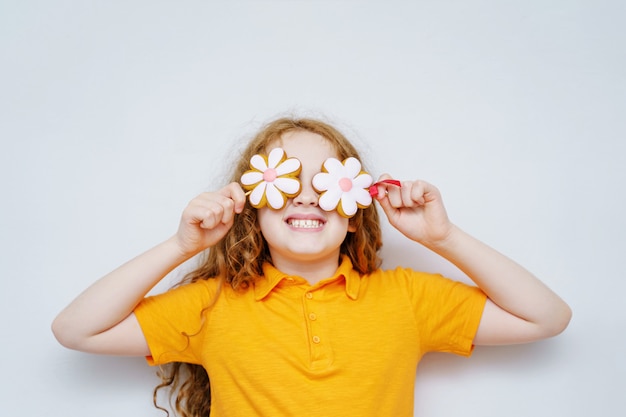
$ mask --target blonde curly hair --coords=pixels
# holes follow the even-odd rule
[[[233,226],[221,241],[207,252],[197,269],[186,275],[179,285],[203,279],[222,278],[224,282],[236,289],[246,291],[262,273],[262,265],[266,262],[272,262],[266,242],[261,233],[257,220],[257,211],[247,202],[243,211],[238,216]],[[209,415],[211,399],[209,377],[202,366],[183,363],[173,363],[161,367],[158,374],[162,382],[154,388],[153,405],[169,414],[166,409],[158,405],[157,394],[162,389],[169,389],[170,404],[181,417],[203,417]],[[250,158],[255,154],[266,153],[268,147],[280,139],[285,133],[295,131],[306,131],[318,134],[328,140],[334,147],[340,160],[351,156],[361,159],[355,148],[345,136],[330,124],[312,118],[280,118],[265,125],[248,144],[233,171],[230,181],[238,182],[242,174],[249,169]],[[362,274],[371,273],[379,267],[381,262],[378,253],[382,245],[382,239],[378,213],[374,205],[358,211],[350,221],[356,232],[348,233],[341,246],[340,253],[349,257],[356,271]]]

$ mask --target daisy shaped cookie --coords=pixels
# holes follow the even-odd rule
[[[321,194],[318,205],[325,211],[331,211],[336,209],[344,217],[351,217],[356,214],[358,208],[365,208],[372,204],[372,197],[369,192],[369,188],[373,181],[372,177],[368,174],[361,170],[361,162],[352,156],[342,162],[334,158],[329,158],[323,163],[322,171],[314,176],[312,182],[313,187]]]
[[[298,176],[301,170],[301,164],[299,160],[295,158],[287,158],[285,151],[281,148],[274,148],[268,156],[256,154],[250,160],[250,166],[251,170],[246,171],[241,178],[241,182],[244,189],[249,190],[249,200],[252,206],[258,209],[267,205],[274,209],[279,209],[284,206],[288,198],[292,198],[300,192],[301,186]]]

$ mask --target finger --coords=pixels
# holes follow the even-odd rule
[[[209,230],[213,229],[218,226],[224,223],[223,219],[225,212],[224,206],[214,201],[209,201],[205,206],[198,209],[196,220],[201,228]]]
[[[394,207],[398,208],[403,206],[404,193],[401,189],[402,185],[400,181],[393,179],[388,175],[384,174],[379,179],[370,189],[370,195],[375,196],[378,201],[384,199],[389,200]],[[389,194],[389,189],[394,190]]]
[[[374,192],[370,191],[370,192],[377,200],[381,200],[386,196],[387,192],[388,184],[384,181],[393,179],[390,175],[385,173],[380,176],[373,186],[377,188]]]
[[[402,198],[404,206],[409,207],[413,207],[420,206],[424,205],[424,191],[425,193],[424,183],[420,181],[407,181],[403,183],[401,193],[402,191]]]
[[[246,196],[244,191],[240,184],[236,182],[232,182],[227,186],[220,190],[224,196],[230,198],[233,202],[233,211],[236,213],[240,213],[242,212],[246,202]]]
[[[246,196],[240,184],[233,182],[214,193],[206,193],[205,196],[207,203],[210,201],[218,204],[222,206],[223,210],[220,211],[221,217],[220,222],[227,225],[231,224],[234,220],[235,214],[242,212],[246,202]]]
[[[226,197],[221,198],[217,199],[213,202],[218,206],[214,207],[216,215],[220,214],[219,221],[221,223],[227,225],[231,224],[234,220],[235,212],[235,203],[233,199]]]
[[[377,200],[391,224],[394,224],[394,220],[398,213],[398,209],[394,207],[388,197],[385,193],[381,193],[382,197],[378,198]]]
[[[420,193],[422,197],[421,204],[425,205],[431,202],[437,201],[441,201],[441,196],[440,192],[437,187],[427,182],[423,181],[417,181],[420,183],[421,189]]]
[[[393,208],[399,208],[404,206],[403,198],[403,194],[405,191],[403,186],[399,187],[395,186],[386,186],[386,196],[390,203]]]
[[[205,229],[210,229],[214,228],[220,224],[229,224],[234,219],[234,203],[232,199],[216,193],[203,193],[192,201],[189,206],[186,214],[190,218],[190,222],[196,224]]]

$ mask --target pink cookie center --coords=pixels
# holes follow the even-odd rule
[[[273,168],[269,168],[263,172],[263,180],[267,182],[272,182],[277,178],[277,174],[275,169]]]
[[[338,183],[340,185],[339,186],[343,192],[349,192],[351,189],[353,184],[351,179],[349,178],[343,177],[345,178],[341,178]]]

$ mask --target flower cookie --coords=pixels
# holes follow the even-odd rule
[[[341,216],[349,218],[355,215],[358,208],[365,208],[372,204],[372,197],[369,192],[369,188],[372,184],[373,180],[370,175],[361,170],[361,162],[352,156],[341,162],[335,158],[329,158],[323,163],[322,171],[313,177],[312,184],[316,191],[321,193],[318,204],[324,211],[331,211],[336,209]]]
[[[279,209],[284,206],[288,198],[292,198],[300,192],[301,186],[298,176],[301,170],[301,164],[299,160],[295,158],[287,158],[285,151],[281,148],[274,148],[268,156],[256,154],[250,160],[250,166],[251,170],[246,171],[241,178],[241,182],[244,189],[249,190],[249,200],[252,206],[258,209],[263,207],[267,204],[270,208]]]

